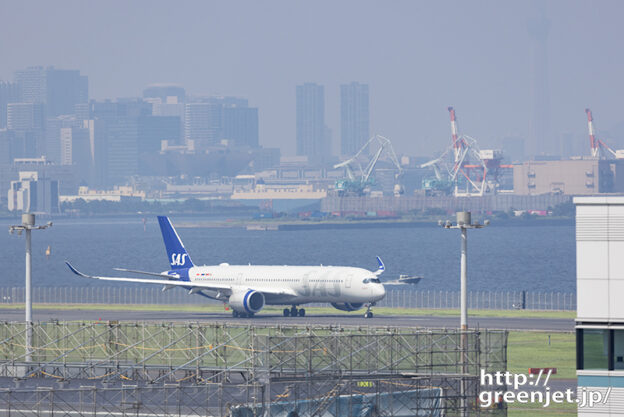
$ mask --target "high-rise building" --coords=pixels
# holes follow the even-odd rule
[[[82,121],[71,115],[62,115],[52,118],[48,118],[46,121],[45,136],[45,154],[48,160],[55,163],[60,163],[61,159],[61,129],[64,128],[81,127]]]
[[[79,185],[87,185],[91,183],[92,171],[92,157],[90,137],[90,132],[88,128],[76,127],[66,127],[60,129],[60,133],[61,165],[73,165],[76,179]]]
[[[138,174],[138,118],[134,117],[120,117],[107,124],[107,180],[109,184],[125,184],[131,176]]]
[[[9,103],[7,106],[7,128],[14,133],[14,157],[22,158],[27,157],[31,158],[45,154],[44,119],[43,103]]]
[[[36,67],[30,67],[24,70],[15,71],[15,79],[19,87],[22,101],[28,103],[43,103],[45,106],[45,113],[46,117],[52,117],[64,114],[70,114],[74,113],[74,105],[88,102],[88,77],[81,75],[79,70],[62,70],[52,67],[44,68],[40,66]]]
[[[191,140],[196,150],[204,150],[219,143],[220,139],[223,106],[213,103],[187,103],[185,109],[185,140],[188,146]]]
[[[44,129],[43,105],[38,103],[9,103],[7,106],[7,128],[11,130],[18,130],[22,131],[38,129]]]
[[[355,82],[340,86],[341,96],[341,155],[346,156],[352,156],[364,145],[369,138],[369,86],[366,84],[362,84]]]
[[[246,107],[225,107],[223,110],[222,138],[232,142],[235,146],[248,146],[254,148],[260,147],[259,146],[258,108]]]
[[[313,83],[306,83],[296,87],[296,151],[298,156],[307,156],[309,161],[313,163],[321,163],[327,160],[330,154],[330,145],[326,139],[325,123],[324,118],[324,87]]]
[[[179,144],[181,141],[180,132],[181,134],[180,118],[175,116],[141,116],[138,120],[138,149],[139,155],[148,152],[159,152],[161,148],[161,144],[163,140],[167,140],[169,144]]]
[[[7,127],[7,107],[8,103],[15,103],[21,101],[19,91],[19,87],[17,83],[5,82],[0,81],[0,129],[3,129]]]

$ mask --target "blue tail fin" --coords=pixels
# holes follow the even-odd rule
[[[168,217],[164,216],[158,216],[158,219],[166,249],[170,265],[171,265],[172,269],[178,269],[189,268],[194,266],[183,244]]]

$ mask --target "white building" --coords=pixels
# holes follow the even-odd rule
[[[624,416],[624,197],[609,196],[611,197],[578,197],[574,199],[576,207],[577,279],[577,317],[576,321],[578,394],[579,399],[586,392],[600,392],[603,400],[591,408],[579,407],[579,416]]]
[[[8,209],[11,211],[21,211],[25,213],[48,213],[50,214],[59,213],[59,192],[58,181],[52,180],[45,178],[39,178],[38,172],[34,171],[19,171],[19,181],[11,181],[8,193]]]

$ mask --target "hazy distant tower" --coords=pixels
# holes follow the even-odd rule
[[[341,155],[346,156],[354,155],[366,142],[369,138],[369,85],[353,82],[349,84],[341,85],[340,89],[341,93]]]
[[[309,161],[313,163],[324,162],[329,158],[330,152],[330,144],[326,132],[324,120],[324,87],[313,83],[306,83],[296,87],[296,133],[297,155],[302,156],[307,156]]]
[[[530,38],[530,65],[531,116],[529,129],[528,154],[533,156],[554,151],[554,147],[549,137],[550,129],[550,113],[548,73],[548,50],[547,45],[550,22],[545,16],[541,15],[540,17],[530,19],[528,23],[528,31]]]

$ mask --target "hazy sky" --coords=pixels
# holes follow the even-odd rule
[[[182,84],[190,94],[244,95],[260,112],[260,141],[263,146],[281,146],[287,155],[295,152],[295,86],[306,81],[325,85],[327,125],[333,130],[335,151],[339,143],[339,84],[356,81],[371,85],[371,130],[391,138],[398,153],[427,155],[446,147],[450,141],[447,105],[456,107],[460,131],[478,139],[482,148],[494,145],[500,137],[510,135],[527,136],[530,116],[529,55],[528,19],[543,9],[551,22],[549,41],[550,124],[554,133],[586,133],[585,107],[592,107],[598,128],[608,129],[624,119],[621,99],[624,95],[623,17],[624,1],[553,1],[539,4],[525,1],[229,1],[32,1],[0,1],[0,79],[13,80],[13,71],[32,65],[53,65],[59,68],[78,69],[88,76],[91,98],[140,96],[144,87],[150,83],[169,82]]]

